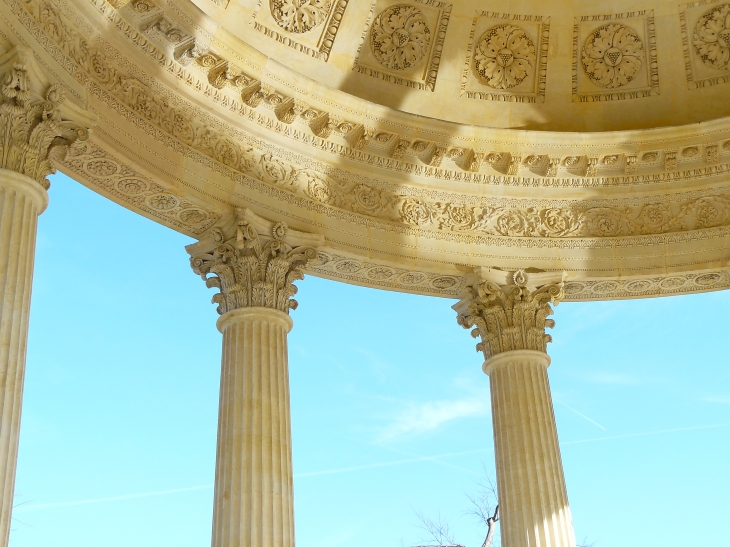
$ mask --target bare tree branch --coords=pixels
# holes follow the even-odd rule
[[[419,528],[425,530],[431,537],[426,541],[434,541],[429,546],[444,547],[464,547],[456,544],[453,538],[449,523],[443,519],[439,512],[435,521],[428,518],[421,512],[413,510],[420,522]],[[427,547],[425,546],[415,546],[418,547]]]

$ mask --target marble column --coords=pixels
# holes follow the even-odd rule
[[[458,321],[465,328],[473,328],[472,336],[482,338],[477,347],[485,356],[483,370],[490,378],[492,413],[502,547],[576,547],[568,500],[547,371],[550,360],[545,348],[552,338],[544,332],[546,327],[554,327],[551,304],[557,304],[563,295],[562,281],[551,274],[530,274],[520,271],[508,276],[505,271],[478,270],[476,286],[454,307],[458,314]]]
[[[64,107],[65,95],[61,87],[44,82],[29,48],[16,47],[0,57],[0,547],[8,546],[17,459],[31,292],[38,217],[48,205],[48,175],[54,171],[53,160],[61,160],[74,142],[87,137],[91,118],[82,114],[82,125],[66,118],[69,112],[81,113],[79,109]]]
[[[273,225],[247,211],[239,210],[234,228],[214,230],[208,239],[188,247],[194,271],[204,278],[208,286],[221,289],[212,300],[219,305],[218,328],[223,335],[223,344],[212,542],[212,547],[294,547],[293,487],[287,344],[287,335],[293,324],[287,312],[296,307],[294,281],[302,278],[302,267],[317,256],[315,246],[321,243],[321,238],[290,230],[283,224]]]

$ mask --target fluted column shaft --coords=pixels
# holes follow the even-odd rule
[[[546,353],[530,350],[512,350],[492,356],[484,365],[484,371],[490,376],[496,467],[499,497],[502,547],[575,547],[575,541],[562,464],[547,371],[551,359]]]
[[[287,336],[293,325],[291,318],[283,311],[262,307],[234,309],[219,318],[217,325],[223,336],[223,346],[214,506],[212,547],[294,547],[293,488],[288,367]]]
[[[30,178],[12,171],[0,169],[0,489],[0,546],[4,547],[8,544],[17,458],[30,303],[38,216],[48,205],[48,194],[38,183]]]

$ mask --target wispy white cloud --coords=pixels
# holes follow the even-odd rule
[[[560,445],[566,445],[587,443],[592,442],[626,438],[647,436],[661,434],[708,429],[723,428],[730,427],[730,423],[726,423],[724,424],[715,424],[700,426],[694,426],[686,427],[643,432],[618,435],[570,441],[566,441],[560,442]]]
[[[20,505],[12,511],[15,513],[20,511],[25,512],[46,509],[59,508],[95,504],[129,500],[167,495],[186,492],[210,489],[214,488],[212,484],[173,489],[106,497],[104,497],[82,500],[49,503],[45,503]]]
[[[379,441],[385,441],[406,435],[418,435],[435,429],[447,422],[466,417],[481,416],[489,414],[489,398],[469,398],[460,400],[444,401],[434,401],[418,404],[411,404],[395,418],[391,424],[386,427],[380,436]]]

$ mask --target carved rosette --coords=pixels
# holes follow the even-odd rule
[[[642,41],[634,30],[624,25],[613,23],[602,26],[594,31],[586,40],[582,53],[582,63],[586,74],[595,84],[607,88],[619,88],[632,81],[644,62],[645,53]]]
[[[266,307],[288,313],[290,309],[296,309],[298,303],[292,298],[297,292],[294,281],[303,279],[303,267],[318,256],[315,248],[303,245],[294,247],[286,242],[288,228],[284,223],[275,224],[270,234],[262,234],[246,219],[240,214],[235,236],[226,240],[220,228],[213,231],[213,238],[218,244],[211,252],[192,256],[190,260],[192,269],[205,280],[207,287],[221,289],[211,300],[218,305],[217,312],[222,315],[232,310],[249,307]]]
[[[497,89],[508,89],[518,85],[527,78],[535,63],[535,46],[524,30],[517,26],[508,24],[493,27],[486,31],[480,38],[477,44],[474,56],[474,68],[480,80],[489,87]]]
[[[695,51],[705,65],[715,69],[722,70],[727,69],[730,64],[730,4],[722,4],[705,13],[696,24],[693,39]]]
[[[280,27],[292,33],[301,34],[307,32],[322,23],[328,16],[331,6],[331,0],[270,0],[270,7],[273,18]]]
[[[422,11],[416,7],[408,5],[396,5],[388,8],[378,15],[373,23],[370,38],[370,43],[373,54],[380,64],[390,69],[403,70],[414,66],[422,60],[428,51],[431,37],[431,32]]]
[[[553,340],[544,330],[555,326],[554,320],[548,318],[553,312],[552,305],[557,305],[563,296],[563,283],[549,283],[535,288],[527,286],[527,275],[522,269],[513,274],[514,285],[499,285],[491,281],[482,281],[474,288],[468,289],[468,295],[454,307],[458,312],[457,322],[466,329],[473,329],[471,333],[474,338],[481,337],[481,342],[476,346],[478,351],[483,351],[486,360],[500,353],[515,350],[530,350],[546,352],[547,344]]]
[[[38,182],[43,188],[48,189],[50,184],[45,177],[56,172],[53,160],[63,161],[69,148],[74,142],[87,140],[90,131],[75,122],[62,118],[59,108],[65,99],[64,89],[59,85],[54,84],[47,89],[44,99],[33,99],[31,89],[31,75],[20,57],[2,77],[0,88],[0,148],[2,152],[0,159],[0,168],[14,171],[27,176]]]

